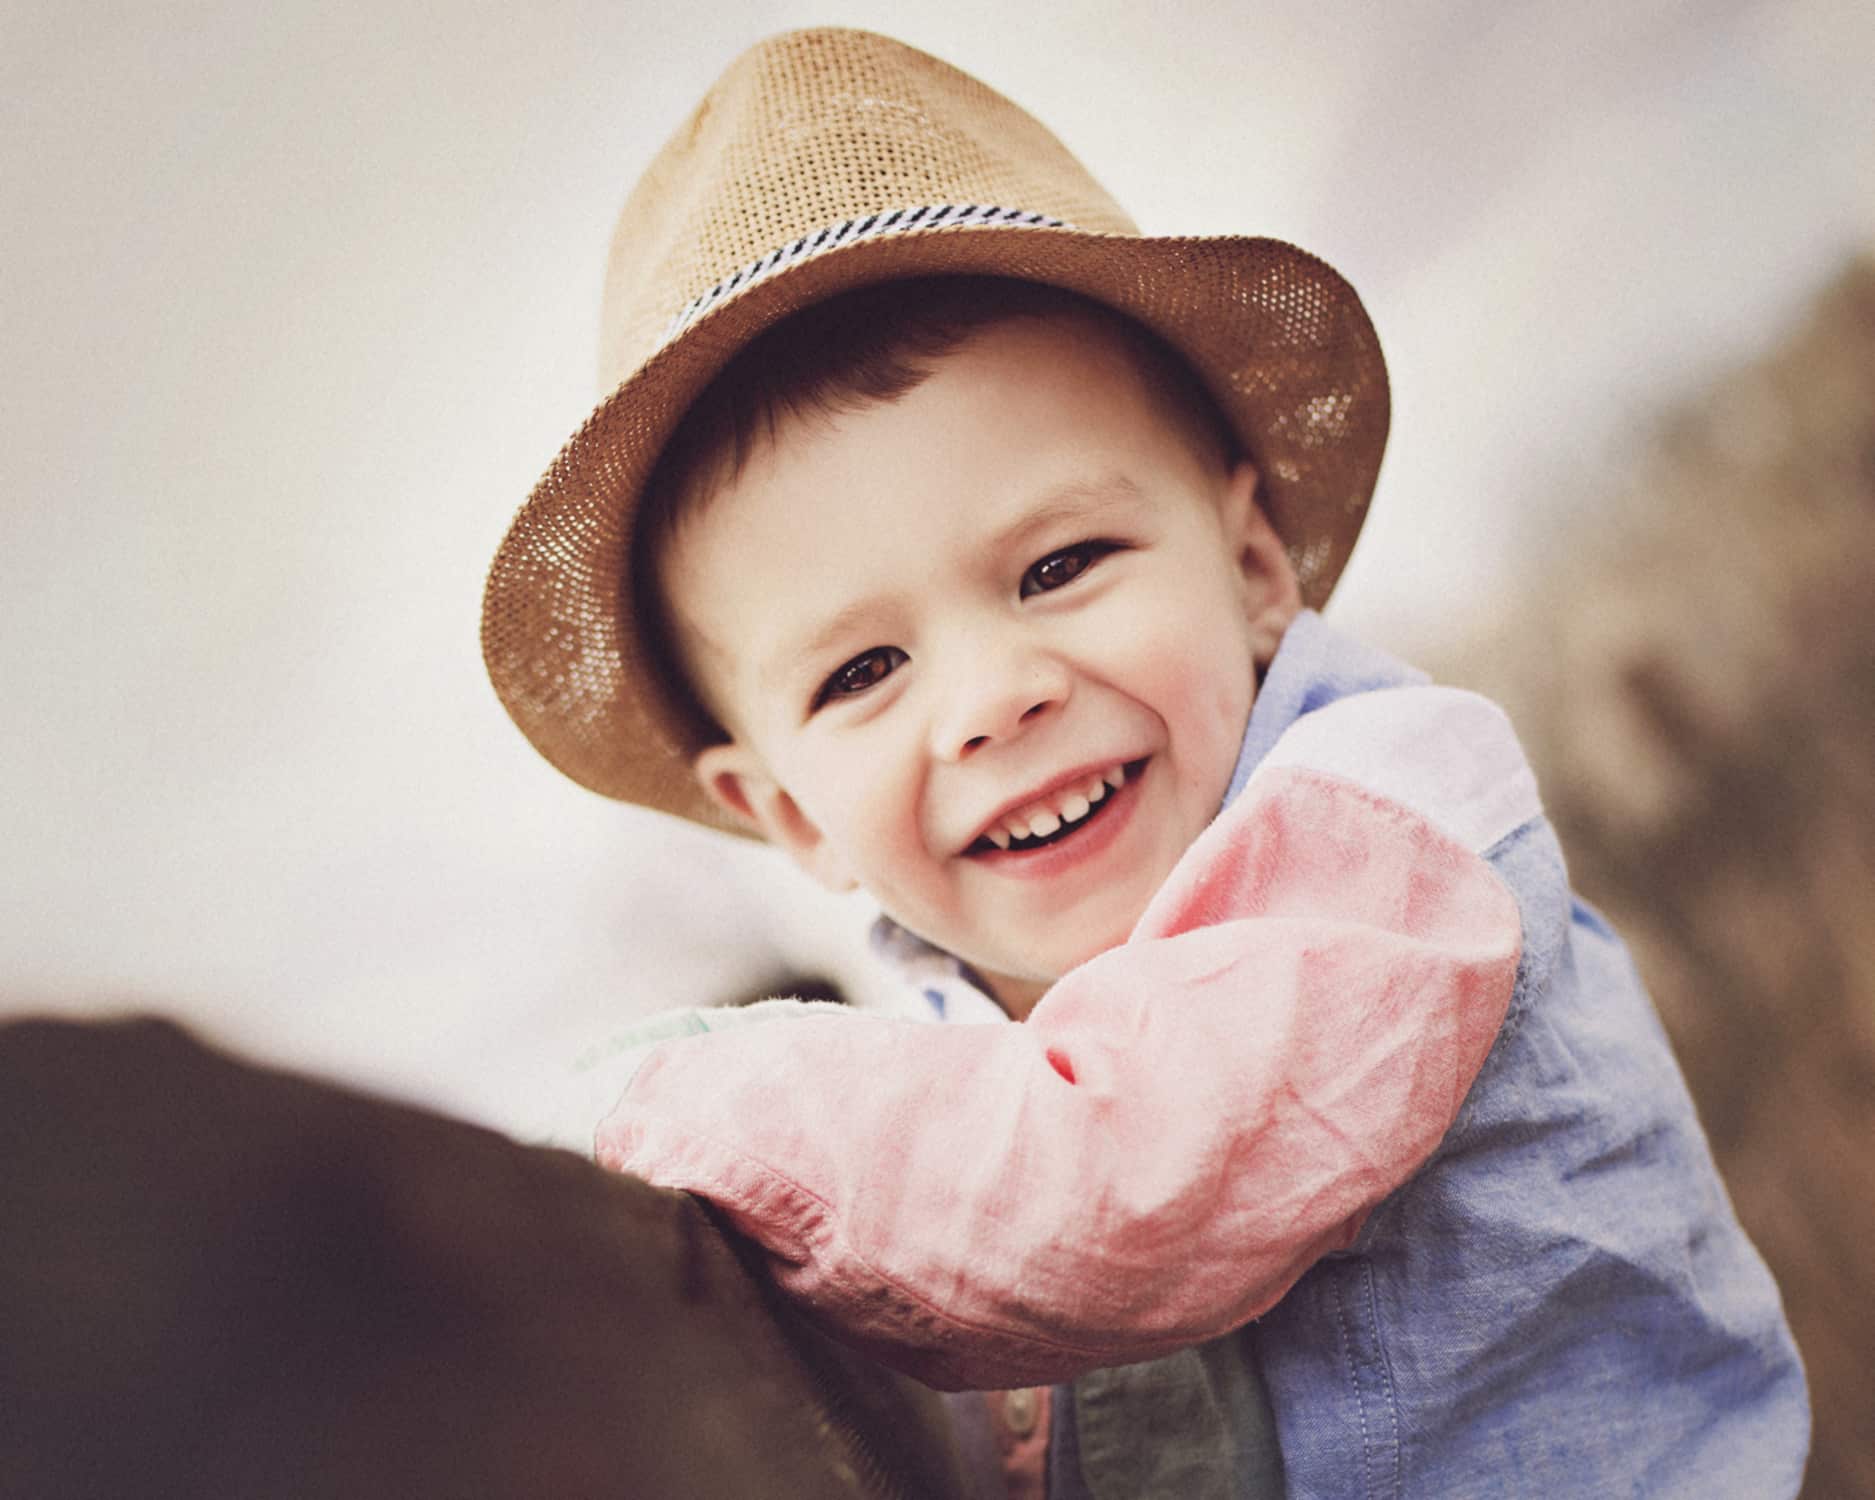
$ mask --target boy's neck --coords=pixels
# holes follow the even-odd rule
[[[1019,1022],[1025,1020],[1039,1000],[1051,986],[1050,982],[1039,980],[1022,980],[996,976],[982,975],[991,997],[1011,1019]]]

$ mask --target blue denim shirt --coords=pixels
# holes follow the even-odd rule
[[[1093,1373],[1055,1391],[1049,1474],[1051,1500],[1248,1500],[1252,1497],[1509,1497],[1788,1497],[1798,1492],[1810,1436],[1805,1377],[1772,1278],[1735,1219],[1669,1045],[1623,945],[1596,913],[1570,893],[1560,850],[1545,818],[1513,830],[1485,855],[1519,901],[1525,945],[1507,1021],[1454,1126],[1428,1164],[1373,1212],[1354,1247],[1320,1261],[1267,1316],[1232,1335],[1154,1362]],[[1227,803],[1290,724],[1348,695],[1425,681],[1422,675],[1346,638],[1306,612],[1288,632],[1255,702]],[[918,982],[940,1013],[970,1010],[928,965]]]

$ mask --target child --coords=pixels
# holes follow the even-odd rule
[[[1356,297],[1326,266],[1277,241],[1143,239],[1047,133],[1005,100],[920,53],[860,32],[778,37],[739,60],[653,165],[624,212],[608,284],[608,354],[622,379],[523,507],[491,570],[483,640],[507,708],[550,760],[593,789],[774,841],[824,884],[865,887],[889,916],[888,941],[948,1017],[979,992],[1021,1025],[944,1026],[834,1013],[674,1042],[653,1050],[597,1136],[606,1164],[708,1197],[771,1255],[777,1279],[846,1339],[942,1387],[1063,1383],[1047,1401],[1049,1494],[1791,1495],[1799,1483],[1809,1424],[1802,1376],[1770,1278],[1732,1217],[1665,1041],[1617,939],[1573,897],[1526,765],[1501,713],[1337,636],[1317,614],[1358,532],[1386,433],[1385,367]]]

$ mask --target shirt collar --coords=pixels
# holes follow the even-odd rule
[[[1287,628],[1254,699],[1238,760],[1221,805],[1229,806],[1280,737],[1301,717],[1353,694],[1428,682],[1426,674],[1333,628],[1317,611],[1304,609]]]
[[[1009,1019],[967,964],[881,914],[871,929],[871,946],[923,1002],[935,1020],[954,1023],[1002,1022]]]

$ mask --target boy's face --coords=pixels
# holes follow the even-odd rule
[[[1220,809],[1256,684],[1300,601],[1286,553],[1254,502],[1255,472],[1246,464],[1227,472],[1148,389],[1119,335],[1094,318],[1015,319],[976,333],[904,397],[835,416],[787,416],[734,481],[673,538],[664,578],[690,669],[734,740],[701,752],[695,769],[706,788],[832,888],[863,885],[899,923],[974,965],[1017,1016],[1066,970],[1123,940],[1180,855]]]

